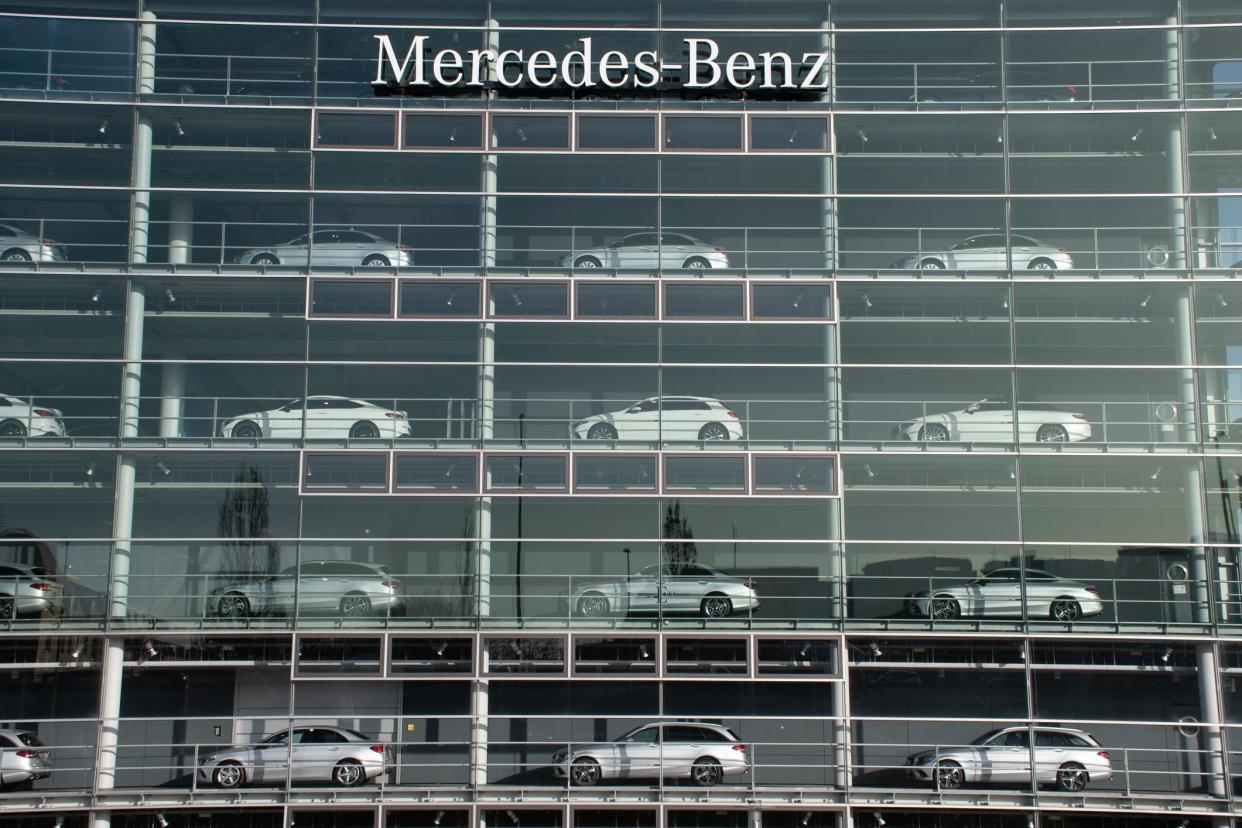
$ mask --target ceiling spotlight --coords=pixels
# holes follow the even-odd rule
[[[1027,820],[1027,824],[1028,828],[1035,828],[1035,821],[1033,816],[1028,816]]]
[[[513,304],[517,307],[522,307],[523,305],[522,299],[516,290],[510,290],[510,297]]]
[[[54,823],[53,828],[64,828],[65,820],[64,816],[60,816],[56,818]]]
[[[1189,828],[1190,822],[1188,819],[1183,819],[1177,824],[1177,828]]]
[[[874,479],[876,476],[870,464],[864,464],[863,469],[868,479]]]
[[[804,297],[804,293],[799,293],[796,297],[792,304],[792,309],[798,309]]]
[[[1144,298],[1139,302],[1139,307],[1144,309],[1147,308],[1150,302],[1153,298],[1151,294],[1146,294]]]
[[[1003,125],[998,128],[996,136],[996,141],[999,145],[1004,143],[1004,130]]]
[[[869,138],[865,132],[861,127],[856,130],[856,135],[864,145],[869,141]]]
[[[1160,656],[1161,663],[1168,664],[1173,654],[1173,649],[1166,646]]]
[[[519,124],[516,127],[516,133],[521,143],[528,143],[528,135],[524,129],[523,125]]]
[[[873,306],[872,301],[867,293],[863,293],[861,298],[866,309],[870,310]]]
[[[518,816],[515,811],[511,810],[507,810],[506,813],[507,816],[513,825],[519,825],[520,821]]]
[[[446,814],[446,812],[442,810],[437,812],[433,820],[433,825],[439,826]]]
[[[70,655],[71,660],[75,661],[80,660],[83,650],[83,643],[78,643],[71,652]]]
[[[1003,291],[1001,299],[1001,308],[1008,310],[1010,306],[1009,303],[1009,295],[1008,291]]]
[[[146,655],[150,658],[154,658],[158,656],[158,651],[154,645],[153,641],[150,639],[145,639],[142,645]]]
[[[456,295],[456,291],[452,291],[449,295],[445,302],[446,306],[451,307]]]
[[[885,820],[880,812],[875,812],[874,816],[876,825],[882,828],[887,824]]]
[[[98,127],[98,133],[102,135],[107,133],[109,122],[107,118],[103,118]]]
[[[457,139],[458,132],[458,128],[455,124],[452,128],[448,137],[448,140],[450,144],[456,143]],[[444,812],[439,812],[442,814]]]
[[[172,472],[171,468],[162,460],[155,460],[155,468],[165,477],[171,476]]]
[[[1153,472],[1149,476],[1150,481],[1156,481],[1159,477],[1162,471],[1162,466],[1157,466]]]
[[[102,287],[100,287],[95,289],[90,298],[91,303],[99,303],[102,297],[103,291]]]
[[[156,821],[160,828],[168,828],[170,823],[162,812],[156,814]]]
[[[651,655],[646,643],[640,643],[639,650],[640,658],[645,660],[651,658]]]
[[[787,142],[790,146],[791,145],[795,144],[797,136],[799,131],[797,126],[794,126],[791,130]]]
[[[878,658],[884,654],[876,641],[871,641],[869,645],[870,652],[874,658]]]
[[[90,478],[94,476],[97,468],[97,461],[91,460],[86,467],[84,471],[86,477]]]
[[[1024,646],[1020,645],[1017,652],[1017,656],[1019,661],[1025,661],[1026,655],[1026,650]]]
[[[177,299],[170,286],[166,284],[163,287],[165,299],[170,303],[175,303]]]
[[[1208,134],[1209,138],[1213,143],[1219,140],[1218,134],[1216,132],[1213,125],[1209,124],[1208,127]]]
[[[1220,308],[1224,308],[1228,307],[1228,304],[1221,292],[1217,292],[1214,297],[1217,304]]]
[[[812,812],[808,811],[803,814],[800,821],[800,826],[807,826],[810,822],[813,816]]]
[[[1132,142],[1136,142],[1143,133],[1144,132],[1143,128],[1140,128],[1128,139]]]
[[[1010,467],[1008,471],[1008,476],[1010,480],[1016,480],[1016,473],[1013,467]]]
[[[798,652],[798,656],[800,659],[804,659],[808,656],[810,649],[811,645],[807,643],[800,648]]]
[[[448,640],[441,640],[436,646],[434,650],[437,657],[443,657],[447,649],[448,645]]]
[[[174,123],[174,128],[177,135],[183,138],[186,134],[181,122],[178,118]]]

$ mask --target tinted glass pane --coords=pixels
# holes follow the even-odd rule
[[[400,314],[407,316],[477,317],[480,312],[481,282],[405,282],[400,285]]]
[[[387,316],[391,314],[391,304],[392,286],[391,282],[363,282],[345,281],[337,282],[315,281],[312,288],[312,315],[337,316]]]
[[[493,139],[497,147],[509,149],[536,149],[569,148],[569,121],[567,117],[532,117],[503,115],[492,118]]]
[[[656,458],[650,455],[628,456],[609,456],[581,455],[576,458],[574,482],[576,491],[654,491],[656,487]]]
[[[698,457],[670,456],[665,458],[665,490],[670,491],[745,491],[745,457]]]
[[[564,456],[530,455],[490,455],[486,461],[486,475],[485,488],[492,490],[536,491],[541,490],[562,490],[566,488],[566,461]]]
[[[696,284],[670,284],[665,285],[665,315],[670,318],[742,318],[745,312],[744,285]]]
[[[828,146],[828,136],[827,121],[822,119],[799,118],[761,117],[756,116],[751,119],[751,148],[757,150],[787,151],[804,150],[826,150]]]
[[[757,319],[762,318],[811,318],[823,319],[831,317],[831,288],[826,285],[755,284],[752,289],[752,316]]]
[[[740,150],[742,146],[742,122],[740,118],[725,117],[668,116],[665,120],[664,147],[671,149]]]
[[[373,115],[320,113],[318,117],[316,138],[319,146],[390,147],[395,145],[395,121],[391,115]]]
[[[818,494],[833,493],[836,489],[835,461],[830,457],[802,457],[764,456],[756,455],[754,461],[755,491]]]
[[[379,454],[345,455],[323,455],[307,454],[305,460],[304,487],[310,489],[383,490],[387,484],[387,455]]]
[[[501,316],[564,317],[568,315],[568,301],[567,284],[562,282],[552,283],[527,283],[505,282],[490,284],[490,296],[493,315]]]
[[[477,457],[473,455],[398,455],[395,459],[395,488],[403,490],[442,491],[474,491],[477,486]]]
[[[442,148],[474,148],[482,146],[482,115],[452,115],[417,113],[405,117],[404,146],[411,148],[429,147]]]
[[[655,121],[654,117],[584,116],[579,117],[578,126],[578,144],[581,149],[645,149],[654,148],[655,130]]]
[[[652,318],[656,316],[656,284],[620,284],[580,283],[577,286],[576,313],[577,317],[613,317]]]

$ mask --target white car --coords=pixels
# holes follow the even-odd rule
[[[6,728],[0,730],[0,785],[5,786],[21,784],[27,788],[33,780],[46,778],[51,773],[51,761],[50,752],[41,749],[46,747],[36,734],[26,730]]]
[[[19,398],[0,394],[0,437],[45,436],[65,437],[67,432],[60,410],[39,406],[33,406]]]
[[[947,269],[962,270],[975,269],[1004,270],[1010,267],[1007,255],[1008,243],[1004,234],[983,234],[967,238],[946,250],[925,251],[902,258],[891,266],[900,269],[942,270]],[[1074,268],[1074,263],[1069,250],[1055,247],[1026,236],[1014,235],[1012,239],[1012,269],[1056,270]]]
[[[1006,443],[1013,442],[1015,409],[1008,401],[983,399],[962,409],[919,417],[899,424],[894,429],[895,439],[929,442],[949,441]],[[1017,408],[1017,438],[1019,442],[1075,442],[1087,440],[1092,436],[1092,427],[1082,413],[1064,411],[1042,404],[1021,403]]]
[[[11,262],[60,262],[68,259],[64,244],[54,240],[41,238],[13,225],[0,224],[0,261]]]
[[[949,746],[913,754],[906,758],[907,775],[912,779],[931,782],[941,789],[958,788],[967,783],[990,782],[1029,782],[1031,773],[1030,730],[1023,725],[987,732],[967,746]],[[1112,775],[1110,754],[1089,734],[1076,728],[1034,727],[1035,743],[1034,753],[1037,783],[1054,784],[1063,791],[1073,793],[1081,791],[1091,782],[1107,781]]]
[[[670,614],[698,614],[706,618],[723,618],[739,612],[752,612],[760,607],[755,582],[749,578],[733,576],[714,568],[695,563],[676,566],[665,564],[652,564],[629,576],[575,578],[567,598],[568,606],[575,615],[590,617],[606,617],[613,614],[660,612]]]
[[[721,783],[725,777],[745,773],[749,768],[746,746],[733,731],[723,726],[698,722],[675,722],[645,724],[610,742],[572,746],[571,750],[557,752],[553,758],[553,773],[562,778],[568,776],[575,786],[591,786],[604,779],[640,778],[644,777],[687,778],[704,787]]]
[[[695,269],[730,268],[726,248],[712,245],[684,234],[644,232],[626,236],[604,247],[580,250],[563,257],[558,262],[561,267],[588,268],[640,268]]]
[[[990,571],[974,581],[942,587],[915,593],[908,598],[907,608],[910,613],[938,620],[947,620],[962,617],[1045,617],[1054,621],[1071,622],[1083,617],[1101,614],[1104,609],[1099,590],[1084,583],[1063,578],[1041,570],[1027,569],[1025,573],[1026,595],[1023,602],[1021,572],[1016,568],[1003,568]]]
[[[197,773],[199,782],[225,788],[235,788],[247,783],[281,784],[287,778],[295,782],[327,782],[344,787],[358,786],[389,772],[393,764],[390,751],[384,744],[361,732],[339,727],[316,726],[294,728],[290,745],[290,730],[279,731],[256,745],[224,749],[201,758]]]
[[[249,439],[268,438],[283,438],[298,439],[302,437],[305,423],[305,438],[349,438],[353,439],[411,437],[411,429],[406,412],[387,409],[367,401],[328,395],[320,395],[294,400],[276,409],[237,415],[224,422],[221,428],[221,436]]]
[[[668,397],[647,398],[623,410],[589,416],[573,423],[570,429],[572,438],[594,440],[632,440],[701,441],[740,440],[744,435],[744,430],[736,413],[716,399],[703,397]]]
[[[346,230],[321,230],[285,243],[247,250],[235,258],[238,263],[258,265],[278,265],[282,264],[305,265],[309,260],[312,265],[349,267],[358,266],[392,267],[407,267],[413,265],[413,257],[409,248],[370,233],[350,229]]]

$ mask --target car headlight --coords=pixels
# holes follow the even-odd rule
[[[565,762],[567,755],[563,750],[554,754],[553,758],[553,762],[559,764]]]

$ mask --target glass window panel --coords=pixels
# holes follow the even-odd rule
[[[656,301],[656,285],[652,283],[643,284],[623,283],[580,283],[576,284],[576,314],[579,318],[590,317],[655,318],[657,314]]]
[[[666,116],[664,123],[664,147],[670,149],[703,150],[740,150],[742,146],[742,118],[736,117],[671,116]]]
[[[316,138],[318,146],[386,147],[394,147],[396,142],[395,121],[393,115],[364,115],[349,113],[338,113],[322,112],[318,114]]]
[[[666,491],[672,492],[681,491],[721,491],[746,492],[746,465],[744,457],[665,456],[664,485]]]
[[[478,461],[476,455],[430,454],[426,455],[399,455],[395,459],[395,489],[414,491],[475,491],[478,486]]]
[[[510,149],[569,149],[569,117],[496,115],[492,119],[492,132],[494,145],[499,148]]]
[[[510,455],[493,454],[486,457],[486,477],[485,488],[490,491],[564,491],[566,487],[566,455],[534,455],[530,454]]]
[[[404,133],[403,141],[406,148],[459,148],[466,149],[482,147],[483,137],[483,116],[479,114],[447,114],[413,113],[405,116]]]
[[[334,316],[390,316],[392,312],[392,282],[348,281],[327,281],[317,280],[312,283],[312,306],[311,315]]]
[[[797,318],[828,319],[832,316],[831,287],[827,285],[783,284],[767,284],[757,283],[752,285],[752,319],[792,319]]]
[[[776,456],[754,455],[755,492],[779,492],[817,494],[831,494],[836,492],[836,466],[834,457],[788,456]]]
[[[574,485],[576,491],[656,491],[656,457],[652,455],[578,455],[575,459]]]
[[[752,116],[750,123],[751,135],[751,149],[756,150],[789,151],[823,151],[828,149],[828,135],[827,120],[819,118],[798,118],[767,116]]]
[[[307,490],[320,489],[345,490],[383,490],[387,488],[387,454],[306,454],[305,458],[304,485]]]
[[[407,316],[479,317],[480,313],[482,282],[420,282],[404,282],[400,284],[400,315]]]
[[[655,118],[651,116],[627,116],[581,115],[578,121],[578,146],[583,149],[655,149]]]
[[[568,282],[562,282],[491,282],[489,286],[491,312],[493,316],[568,317]]]
[[[740,319],[745,317],[745,288],[743,284],[682,284],[665,282],[665,315],[668,318]]]

